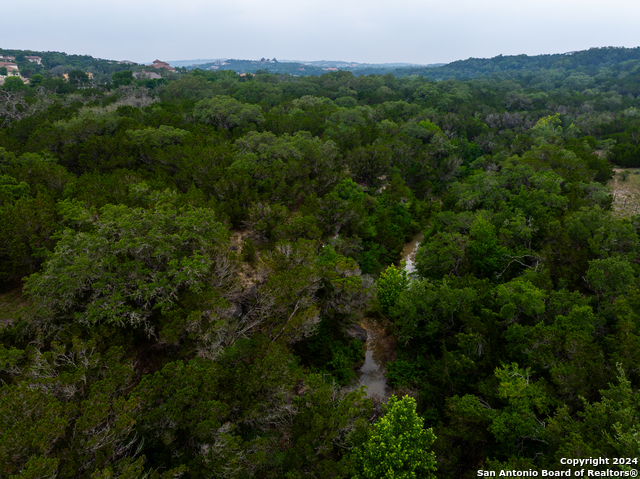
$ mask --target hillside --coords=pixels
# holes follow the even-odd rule
[[[563,68],[557,60],[521,59],[522,69],[463,80],[434,81],[424,76],[362,75],[343,70],[301,77],[259,69],[255,75],[197,69],[152,78],[136,78],[129,69],[149,68],[65,55],[56,67],[128,69],[92,80],[76,71],[68,80],[52,77],[50,57],[42,57],[42,77],[8,78],[0,88],[0,476],[9,478],[118,479],[268,479],[405,477],[467,479],[509,470],[511,476],[549,476],[539,471],[569,471],[566,458],[636,458],[640,456],[640,220],[637,207],[640,159],[640,70],[635,50],[602,49],[581,54]],[[622,477],[635,462],[597,467],[587,463],[584,476]],[[358,374],[377,372],[377,389],[360,385]],[[402,260],[419,240],[409,273]],[[471,73],[489,68],[479,59]],[[378,358],[384,369],[370,367]]]
[[[571,73],[594,77],[601,73],[615,72],[623,74],[633,71],[640,59],[640,48],[603,47],[569,53],[529,56],[525,55],[509,56],[498,56],[486,59],[476,58],[455,61],[448,64],[433,64],[422,66],[395,63],[377,64],[337,61],[296,61],[271,59],[251,60],[242,59],[184,60],[168,62],[175,67],[212,71],[229,70],[239,73],[255,73],[261,71],[298,76],[321,75],[329,71],[349,71],[357,75],[382,74],[392,73],[399,78],[415,75],[438,81],[453,79],[472,79],[488,77],[523,80],[535,86],[541,75],[549,73],[565,78]],[[143,69],[144,65],[124,64],[114,60],[98,59],[88,55],[71,55],[59,52],[40,52],[28,50],[18,50],[0,49],[0,55],[15,56],[21,72],[27,78],[36,73],[58,75],[76,69],[91,73],[104,80],[114,72],[130,69],[137,71]],[[27,54],[42,57],[42,66],[24,59]]]
[[[604,69],[627,71],[632,64],[634,68],[640,58],[640,47],[634,48],[602,47],[581,51],[559,54],[529,56],[525,55],[509,56],[500,55],[489,59],[472,58],[456,61],[437,68],[403,68],[395,70],[395,74],[399,76],[420,75],[434,80],[461,79],[469,79],[493,76],[501,78],[509,78],[533,75],[548,71],[571,71],[594,75]]]

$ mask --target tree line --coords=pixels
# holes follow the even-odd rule
[[[608,182],[614,164],[637,166],[638,70],[625,59],[582,84],[570,69],[561,80],[553,71],[537,73],[544,81],[494,77],[434,82],[422,76],[354,75],[346,71],[303,77],[262,72],[244,78],[230,71],[189,71],[159,82],[137,81],[127,72],[112,72],[110,84],[75,82],[11,82],[2,88],[0,143],[0,280],[3,292],[0,333],[0,468],[7,477],[433,477],[471,477],[479,470],[555,468],[561,457],[624,457],[637,455],[638,380],[638,218],[614,216]],[[363,356],[362,343],[348,334],[349,327],[366,317],[388,329],[398,340],[397,358],[387,366],[387,375],[399,398],[384,403],[350,387]],[[404,243],[422,231],[416,274],[408,276],[399,263]]]

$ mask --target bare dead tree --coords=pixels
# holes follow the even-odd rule
[[[53,102],[44,88],[38,87],[30,102],[28,101],[24,92],[20,91],[0,90],[0,119],[2,119],[2,127],[10,126],[12,122],[24,119],[46,109]]]

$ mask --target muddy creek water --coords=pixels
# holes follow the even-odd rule
[[[357,381],[354,387],[367,386],[367,397],[377,396],[384,400],[390,396],[385,376],[387,363],[395,358],[395,350],[396,346],[395,339],[392,335],[388,335],[380,326],[370,323],[363,323],[359,325],[367,331],[367,339],[365,343],[366,350],[364,363],[357,373]],[[423,237],[422,233],[418,233],[410,242],[406,244],[401,257],[405,262],[405,270],[410,274],[415,271],[415,256]]]

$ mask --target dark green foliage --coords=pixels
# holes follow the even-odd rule
[[[254,242],[251,238],[247,238],[243,243],[241,252],[243,259],[252,265],[255,263],[256,257],[256,250]]]
[[[90,324],[104,322],[144,328],[150,333],[153,329],[151,317],[155,311],[166,313],[174,307],[181,291],[201,292],[220,258],[220,252],[229,235],[209,210],[176,208],[172,193],[166,192],[150,199],[150,209],[134,209],[121,205],[107,205],[98,211],[85,209],[75,202],[68,201],[61,204],[64,221],[75,229],[64,229],[54,252],[42,272],[34,274],[27,282],[26,289],[37,304],[60,318],[65,316]]]
[[[339,385],[349,385],[355,378],[354,367],[362,361],[363,353],[363,344],[355,339],[348,337],[341,326],[337,321],[325,318],[321,321],[316,334],[300,343],[296,347],[296,351],[306,364],[316,370],[324,370],[330,373]]]
[[[134,82],[133,73],[129,70],[124,70],[126,71],[116,72],[112,74],[112,85],[116,88],[123,85],[130,85]]]
[[[14,281],[37,271],[49,252],[53,249],[55,242],[53,236],[60,227],[58,211],[54,200],[48,192],[39,191],[33,196],[24,193],[29,191],[25,183],[20,183],[17,188],[4,188],[5,194],[12,196],[16,201],[5,201],[0,207],[0,283]]]
[[[31,66],[29,86],[9,77],[0,94],[0,475],[10,477],[151,477],[220,478],[384,477],[392,463],[404,474],[433,475],[432,447],[436,455],[439,477],[471,477],[480,469],[557,469],[561,457],[636,457],[640,372],[639,217],[622,217],[607,184],[614,166],[637,167],[640,121],[638,49],[606,48],[566,55],[472,59],[437,68],[365,76],[344,71],[298,76],[276,72],[290,64],[254,62],[255,76],[222,69],[163,72],[163,80],[133,80],[143,67],[50,52],[41,54],[44,66],[26,65],[28,52],[14,52],[22,71]],[[388,383],[417,399],[390,400],[387,409],[351,386],[363,356],[363,343],[349,336],[365,315],[378,320],[398,343],[387,369]],[[411,275],[400,260],[405,243],[424,232]]]
[[[261,108],[251,105],[245,105],[229,97],[218,97],[208,100],[203,100],[196,105],[194,111],[195,118],[199,121],[210,124],[223,129],[231,129],[237,127],[243,127],[253,123],[260,123],[264,121]]]

